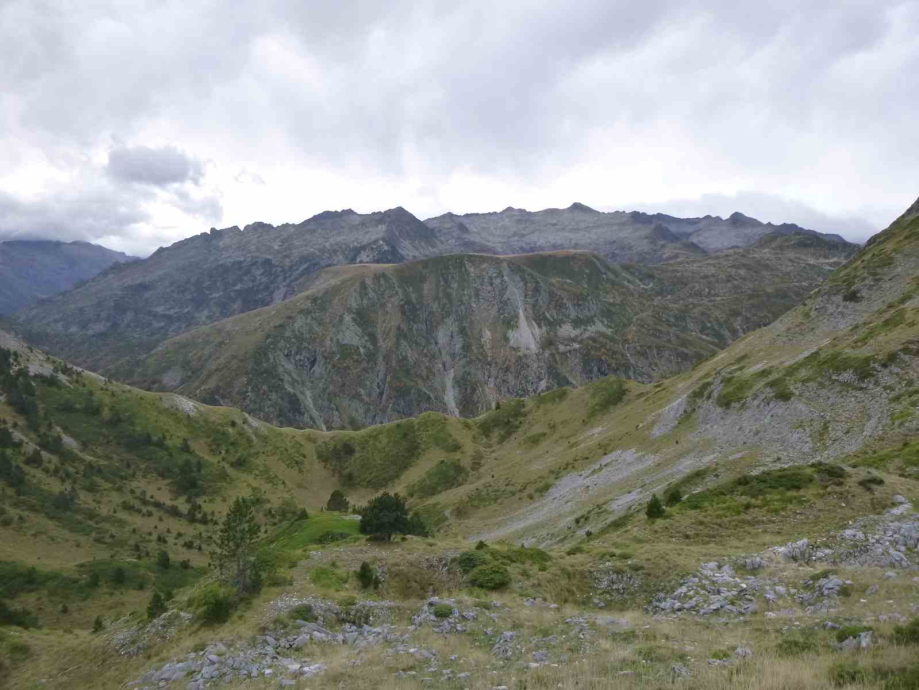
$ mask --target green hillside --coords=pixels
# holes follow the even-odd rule
[[[0,575],[0,656],[4,681],[14,688],[132,687],[575,688],[914,688],[919,677],[919,513],[919,418],[919,201],[796,308],[680,375],[645,385],[612,378],[501,404],[473,420],[428,414],[358,431],[325,432],[274,428],[233,409],[203,406],[175,395],[146,393],[87,374],[5,338],[3,364]],[[237,495],[256,498],[263,530],[257,556],[268,576],[259,594],[238,599],[217,584],[206,563],[228,505]],[[359,516],[320,510],[336,487],[357,507],[384,491],[402,492],[430,535],[369,542],[359,531]],[[149,620],[145,608],[155,590],[167,596],[166,613]],[[658,511],[647,510],[655,494],[662,502]],[[357,573],[370,570],[366,588]]]

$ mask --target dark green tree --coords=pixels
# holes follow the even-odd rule
[[[414,512],[410,517],[409,522],[409,529],[408,533],[415,536],[424,537],[430,536],[430,531],[427,524],[418,512]]]
[[[97,633],[101,632],[104,628],[104,623],[101,616],[97,616],[93,623],[92,632]]]
[[[357,574],[358,580],[362,589],[367,589],[372,586],[376,575],[373,568],[367,561],[363,561],[361,564]]]
[[[676,505],[681,502],[683,497],[679,488],[675,486],[672,487],[666,492],[664,501],[666,506],[671,507]]]
[[[407,534],[410,530],[408,513],[405,500],[397,494],[391,494],[385,492],[371,500],[363,512],[359,528],[360,532],[378,539],[389,541],[394,534]]]
[[[255,563],[255,551],[260,532],[252,499],[237,498],[226,515],[219,534],[216,551],[213,555],[215,565],[222,580],[236,588],[238,594],[245,594],[257,591],[261,583],[261,578]]]
[[[328,500],[326,509],[330,511],[341,512],[347,512],[349,509],[349,502],[344,493],[339,489],[335,489],[331,494]]]
[[[146,610],[148,619],[152,620],[162,615],[167,609],[165,602],[162,596],[159,592],[154,592],[149,603]]]
[[[168,554],[165,550],[160,550],[157,556],[157,564],[160,568],[165,569],[169,569],[170,565],[170,558]]]
[[[662,517],[665,513],[664,507],[657,495],[653,494],[646,507],[646,514],[649,519],[656,519]]]

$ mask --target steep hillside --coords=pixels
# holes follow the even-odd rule
[[[311,290],[284,302],[199,329],[163,343],[139,366],[134,362],[110,373],[146,388],[176,391],[200,400],[236,406],[271,423],[319,428],[358,428],[434,411],[470,418],[492,408],[497,400],[532,395],[561,386],[578,385],[612,374],[644,382],[680,372],[749,331],[770,322],[799,301],[848,255],[841,244],[802,234],[802,247],[779,242],[656,266],[610,265],[591,253],[565,252],[512,256],[456,255],[391,266],[365,266],[329,269]]]
[[[423,258],[470,252],[500,255],[550,250],[589,250],[614,263],[635,262],[649,264],[706,254],[709,249],[748,246],[769,232],[808,232],[794,226],[770,226],[746,217],[689,219],[621,213],[602,214],[577,204],[567,209],[531,213],[515,210],[475,216],[445,216],[423,223],[402,208],[362,215],[352,211],[324,212],[301,223],[273,226],[262,223],[210,231],[157,251],[146,260],[107,271],[83,286],[22,311],[20,331],[30,342],[79,365],[105,374],[153,350],[163,340],[222,319],[278,303],[309,288],[316,275],[326,267],[362,263],[399,263]],[[811,234],[837,246],[841,254],[856,248],[832,236]],[[702,240],[705,249],[691,239],[709,232],[716,240]]]
[[[680,687],[693,690],[909,689],[919,677],[919,512],[919,418],[919,201],[798,307],[684,374],[649,385],[606,378],[576,389],[561,388],[527,400],[511,400],[475,420],[429,414],[364,430],[335,432],[277,430],[230,409],[206,407],[171,394],[144,393],[76,370],[4,337],[0,485],[0,677],[12,688],[346,687],[361,690],[442,686],[483,690],[518,687],[570,690]],[[240,599],[202,567],[229,498],[255,496],[264,533],[256,557],[267,573],[262,591]],[[359,506],[382,490],[401,491],[433,535],[383,542],[362,539],[354,514],[316,511],[334,487]],[[663,501],[652,511],[652,492]]]
[[[0,243],[0,314],[10,314],[45,298],[67,290],[84,281],[94,277],[113,264],[135,261],[134,257],[99,246],[84,242],[27,241],[14,240]]]

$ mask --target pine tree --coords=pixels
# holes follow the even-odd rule
[[[653,494],[647,505],[646,514],[649,519],[656,519],[662,517],[665,513],[663,505],[657,495]]]
[[[681,502],[683,497],[679,488],[675,486],[666,491],[664,502],[666,506],[671,507]]]
[[[159,592],[154,592],[148,605],[146,610],[148,619],[152,620],[162,615],[167,609],[165,602],[162,596]]]
[[[237,498],[228,512],[221,527],[217,543],[217,549],[213,556],[220,578],[235,587],[239,594],[245,594],[256,591],[262,582],[254,562],[256,546],[260,531],[260,527],[256,519],[253,503],[250,499]]]
[[[371,500],[362,515],[359,528],[360,532],[385,541],[391,540],[393,534],[409,534],[410,528],[407,508],[404,499],[397,494],[393,495],[385,492],[379,496]]]

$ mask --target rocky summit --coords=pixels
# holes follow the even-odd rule
[[[291,297],[163,342],[138,368],[141,377],[170,377],[180,391],[148,392],[76,366],[0,333],[0,647],[3,682],[14,688],[220,688],[284,687],[536,689],[688,688],[901,690],[916,687],[919,624],[919,201],[852,256],[839,256],[833,242],[810,233],[769,233],[742,247],[650,265],[616,264],[593,252],[567,250],[506,257],[472,253],[321,270]],[[414,392],[447,407],[445,362],[452,362],[455,411],[440,409],[360,429],[331,428],[379,400],[395,406]],[[550,373],[566,377],[525,397],[503,399],[486,386]],[[281,428],[258,418],[306,406],[305,389],[314,403],[314,429]],[[486,412],[459,409],[468,380],[495,359],[509,369],[484,370]],[[634,368],[591,380],[585,372],[591,348]],[[790,303],[772,320],[748,283],[757,274],[762,292]],[[216,404],[235,395],[251,412]],[[755,267],[785,272],[767,284]],[[502,347],[477,360],[474,351],[501,341]],[[288,375],[285,388],[253,386]],[[221,375],[243,383],[219,389]],[[356,389],[335,399],[328,389]]]

